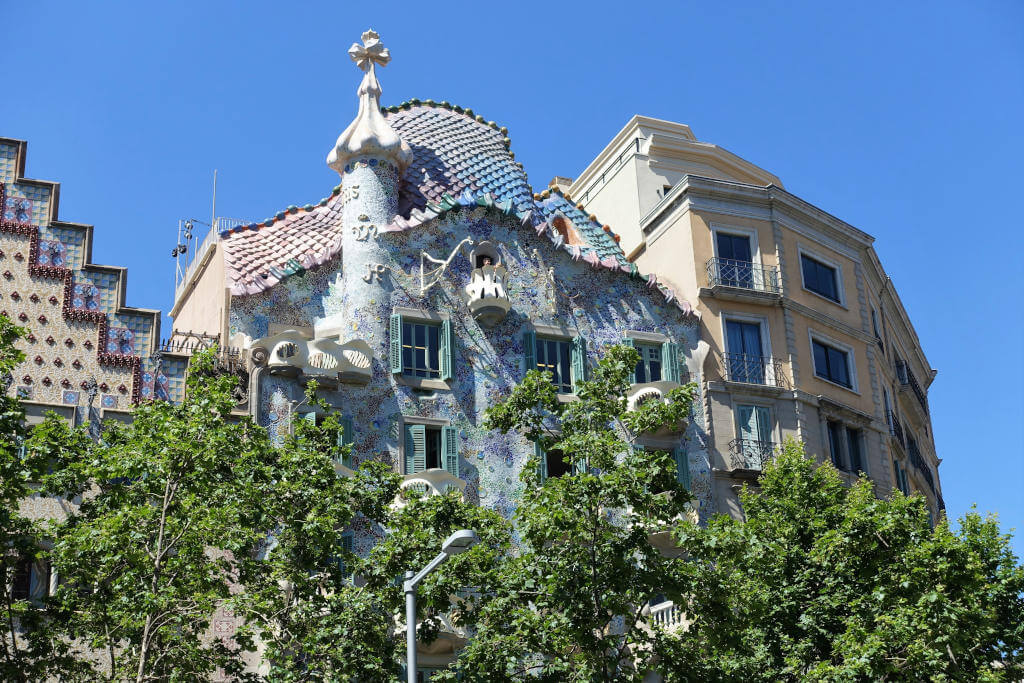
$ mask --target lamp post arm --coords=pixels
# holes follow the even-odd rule
[[[403,585],[405,591],[415,590],[416,586],[431,572],[439,566],[448,558],[447,554],[442,552],[438,555],[418,573],[410,579],[406,580]]]

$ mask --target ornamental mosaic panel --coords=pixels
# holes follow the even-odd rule
[[[0,182],[9,183],[15,179],[16,171],[17,146],[9,143],[0,143]]]
[[[97,310],[106,313],[114,313],[117,309],[119,301],[117,292],[118,274],[113,272],[93,271],[82,273],[76,273],[74,281],[72,307],[87,310]]]
[[[6,206],[12,205],[12,201],[17,206],[25,206],[20,200],[28,200],[29,206],[25,215],[29,216],[29,220],[15,219],[21,222],[27,222],[37,225],[47,225],[49,221],[49,210],[50,188],[18,183],[6,184],[7,198]],[[5,207],[5,219],[7,212]]]
[[[64,249],[65,267],[75,270],[80,269],[84,264],[84,253],[85,231],[80,229],[61,227],[48,227],[40,229],[41,238],[60,242]]]

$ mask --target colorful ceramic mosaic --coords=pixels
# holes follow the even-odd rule
[[[0,138],[0,270],[3,274],[0,311],[31,329],[22,344],[27,356],[22,384],[36,403],[59,405],[76,405],[82,401],[81,386],[88,378],[109,389],[101,404],[105,408],[123,408],[149,397],[179,398],[184,376],[184,362],[169,365],[147,385],[141,375],[153,369],[149,356],[156,351],[153,330],[158,321],[158,312],[122,307],[121,285],[124,270],[85,263],[91,231],[88,227],[65,223],[55,227],[49,224],[51,214],[56,218],[57,208],[49,199],[56,196],[52,182],[22,179],[18,174],[24,166],[25,143]]]

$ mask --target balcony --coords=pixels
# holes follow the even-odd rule
[[[507,270],[502,265],[486,265],[472,270],[470,281],[465,288],[465,293],[467,304],[474,318],[485,325],[490,326],[504,319],[511,306],[508,294],[504,286],[507,276]]]
[[[773,459],[779,449],[779,443],[768,441],[737,438],[729,442],[730,458],[730,463],[733,470],[756,472],[762,471],[766,463]]]
[[[923,410],[926,416],[929,412],[926,393],[919,383],[906,362],[902,360],[898,360],[896,364],[896,372],[901,385],[901,389],[909,390],[913,394]]]
[[[304,380],[314,379],[323,385],[334,387],[339,382],[367,383],[372,375],[372,350],[364,340],[352,340],[341,344],[329,338],[311,338],[296,330],[289,330],[279,334],[253,341],[248,347],[250,358],[254,366],[266,366],[271,374],[298,377]]]
[[[937,493],[932,472],[925,462],[914,439],[909,439],[907,450],[908,454],[908,458],[912,465],[916,468],[931,490],[933,494],[937,495]]]
[[[444,495],[453,490],[459,490],[460,496],[464,494],[466,482],[443,469],[433,468],[416,473],[405,475],[400,485],[400,490],[393,505],[399,510],[407,505],[410,499],[404,492],[416,492],[422,497],[431,497],[439,495]]]
[[[902,448],[906,449],[906,442],[902,425],[895,413],[890,410],[888,415],[889,419],[890,432]]]
[[[666,630],[673,630],[681,628],[686,625],[685,615],[681,607],[670,601],[666,601],[645,608],[648,624],[653,627],[657,627]]]
[[[774,358],[744,354],[727,353],[722,355],[722,375],[726,381],[733,382],[779,388],[787,388],[789,383],[783,371],[783,360]]]
[[[764,266],[748,261],[718,258],[713,258],[707,262],[708,285],[713,296],[734,300],[774,302],[781,296],[781,287],[778,267]]]

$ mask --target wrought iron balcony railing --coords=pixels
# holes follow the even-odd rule
[[[897,416],[893,411],[889,411],[889,422],[892,435],[895,437],[902,447],[906,448],[906,443],[903,428]]]
[[[936,490],[933,476],[930,469],[925,462],[920,452],[917,444],[915,440],[909,438],[908,445],[908,457],[912,465],[918,470],[929,486],[933,493],[937,493]]]
[[[926,414],[929,412],[927,396],[920,384],[906,362],[902,360],[898,360],[896,364],[897,375],[902,385],[910,388]]]
[[[764,465],[772,459],[777,453],[779,446],[777,442],[738,438],[730,442],[729,446],[732,456],[731,458],[733,469],[755,470],[759,471],[764,469]]]
[[[781,293],[779,274],[776,267],[763,266],[749,261],[719,258],[713,258],[707,262],[707,270],[709,286],[726,286],[776,294]]]
[[[788,382],[782,370],[783,362],[779,359],[768,357],[744,354],[726,353],[723,357],[723,366],[724,376],[727,381],[786,388]]]

